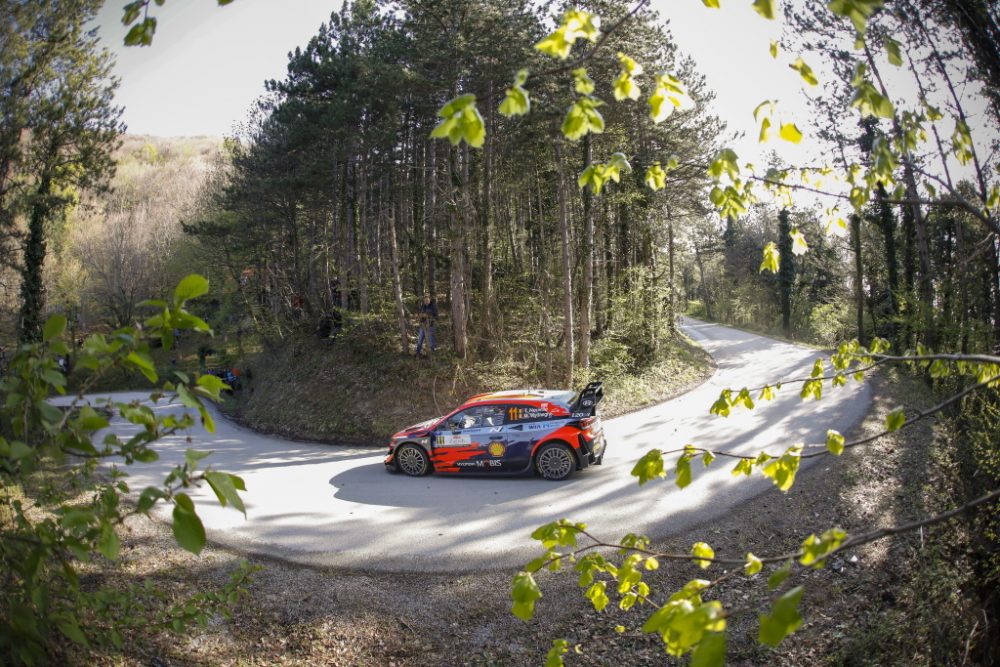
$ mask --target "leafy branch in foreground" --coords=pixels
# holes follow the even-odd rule
[[[837,527],[807,536],[795,552],[761,556],[749,552],[743,559],[718,557],[708,543],[696,542],[688,553],[655,550],[646,536],[628,534],[618,543],[606,542],[587,531],[585,524],[562,520],[539,527],[532,535],[546,551],[517,574],[512,587],[513,613],[524,620],[532,618],[535,602],[543,596],[533,575],[542,570],[557,572],[570,565],[579,575],[579,584],[597,612],[610,604],[609,589],[617,593],[622,611],[646,605],[652,610],[641,629],[646,633],[659,632],[669,655],[692,653],[692,665],[722,665],[725,660],[725,634],[727,618],[759,608],[755,606],[725,609],[720,601],[706,599],[707,592],[740,573],[753,578],[767,566],[776,566],[767,579],[769,610],[759,616],[759,643],[775,646],[801,626],[803,618],[797,609],[804,593],[802,585],[789,589],[786,583],[807,569],[821,569],[829,558],[849,549],[942,522],[1000,499],[1000,489],[995,489],[956,508],[907,523],[852,535]],[[906,364],[914,370],[925,370],[931,377],[972,376],[976,381],[908,419],[900,408],[888,414],[883,432],[848,442],[839,432],[829,430],[825,445],[793,445],[779,455],[765,452],[750,456],[686,445],[682,450],[652,450],[638,460],[631,473],[640,484],[669,475],[664,456],[679,453],[673,468],[675,482],[681,490],[692,483],[692,461],[698,457],[706,468],[720,456],[738,461],[731,474],[749,477],[756,468],[784,493],[792,487],[802,459],[831,454],[838,456],[847,448],[871,443],[941,411],[975,392],[1000,386],[1000,357],[989,355],[934,354],[921,347],[912,355],[887,355],[888,342],[878,339],[868,349],[855,342],[842,344],[829,360],[838,373],[827,378],[824,359],[816,359],[811,376],[790,381],[804,385],[800,397],[821,399],[821,392],[806,388],[821,378],[834,381],[848,371],[864,380],[864,371],[885,364]],[[660,568],[660,561],[689,562],[702,569],[717,566],[737,566],[713,580],[693,579],[660,600],[642,574]],[[709,412],[725,417],[737,405],[753,410],[755,405],[747,388],[737,392],[726,389]],[[561,653],[554,646],[547,664],[562,665]],[[770,400],[775,390],[770,384],[758,389]],[[823,449],[804,455],[806,447]]]
[[[184,462],[172,469],[160,485],[132,490],[124,467],[158,460],[155,442],[193,427],[195,420],[191,413],[172,414],[154,409],[157,402],[166,396],[196,411],[207,431],[215,428],[204,400],[217,401],[224,384],[212,375],[194,377],[175,371],[171,380],[162,382],[149,403],[99,400],[93,406],[84,402],[84,394],[115,367],[142,374],[153,383],[161,381],[149,351],[153,340],[169,351],[177,330],[212,334],[207,324],[184,308],[187,302],[208,292],[208,281],[194,274],[181,281],[170,301],[156,300],[144,304],[157,310],[140,325],[118,329],[107,336],[91,334],[74,353],[76,366],[92,371],[79,393],[65,408],[50,402],[51,394],[65,394],[67,383],[58,361],[72,353],[63,339],[67,318],[55,315],[45,323],[41,342],[20,345],[0,386],[6,400],[0,411],[0,553],[4,582],[0,592],[0,653],[7,663],[33,664],[50,660],[59,635],[83,647],[123,646],[125,632],[133,629],[182,631],[193,623],[203,623],[219,613],[226,613],[245,593],[253,568],[244,563],[233,572],[229,583],[217,591],[201,592],[181,602],[149,585],[97,588],[80,586],[80,567],[99,558],[115,561],[121,552],[117,528],[133,515],[150,513],[160,501],[173,504],[172,529],[178,545],[197,555],[205,546],[205,531],[188,490],[207,483],[220,503],[246,513],[239,492],[246,490],[241,478],[200,464],[211,453],[188,448]],[[137,428],[128,438],[109,432],[97,444],[95,440],[115,415]]]

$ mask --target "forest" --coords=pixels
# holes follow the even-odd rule
[[[831,350],[851,339],[892,361],[912,362],[909,374],[950,407],[940,410],[955,465],[973,480],[948,496],[958,506],[995,489],[1000,476],[997,384],[990,374],[1000,343],[1000,14],[989,0],[835,0],[828,4],[754,2],[763,21],[782,11],[787,27],[779,52],[801,77],[818,132],[807,138],[768,101],[746,100],[764,142],[815,142],[828,162],[790,166],[775,151],[766,166],[748,164],[727,147],[728,133],[697,63],[676,48],[669,24],[646,1],[592,0],[573,8],[523,0],[356,0],[343,3],[307,42],[289,53],[285,77],[264,82],[264,91],[233,136],[172,139],[127,134],[115,101],[110,55],[87,25],[102,3],[92,0],[6,1],[0,41],[0,371],[49,341],[47,319],[64,316],[68,349],[53,356],[68,377],[52,387],[142,388],[173,371],[242,368],[243,386],[222,408],[245,424],[295,437],[365,443],[387,437],[392,421],[435,411],[437,399],[529,384],[574,388],[596,378],[619,391],[611,415],[637,408],[694,381],[705,363],[676,326],[685,314]],[[996,499],[956,549],[976,550],[964,594],[991,624],[998,618]],[[386,421],[366,417],[369,405],[345,406],[341,417],[318,416],[340,388],[386,403],[414,400]],[[125,341],[116,367],[146,376],[104,375],[93,383],[95,334]],[[145,334],[133,325],[169,303],[178,326],[146,325],[163,338],[134,357],[124,355]],[[438,307],[436,345],[417,349],[419,307],[426,296]],[[135,43],[150,43],[149,2],[127,4],[124,18]],[[191,272],[207,276],[210,293],[189,306],[175,286]],[[980,664],[998,657],[996,639],[973,629]],[[17,420],[3,417],[0,438],[24,437]],[[15,563],[24,553],[2,541],[0,562]],[[12,406],[32,393],[3,385]],[[411,377],[408,387],[385,386],[395,376]],[[970,374],[984,391],[968,396]],[[186,330],[215,332],[207,343]]]

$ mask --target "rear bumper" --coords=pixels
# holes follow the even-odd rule
[[[597,437],[592,440],[588,440],[582,433],[578,435],[579,444],[578,457],[579,467],[582,469],[592,465],[601,465],[606,447],[606,440],[602,431]]]

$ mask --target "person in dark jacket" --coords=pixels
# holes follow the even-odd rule
[[[428,343],[429,347],[429,352],[432,353],[436,351],[435,325],[438,315],[438,311],[436,302],[432,301],[429,295],[425,295],[418,312],[419,322],[419,330],[416,348],[416,356],[420,355],[425,339]]]

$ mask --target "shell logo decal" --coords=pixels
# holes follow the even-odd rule
[[[505,452],[505,446],[501,443],[495,442],[489,445],[488,451],[491,455],[495,457],[503,456]]]

